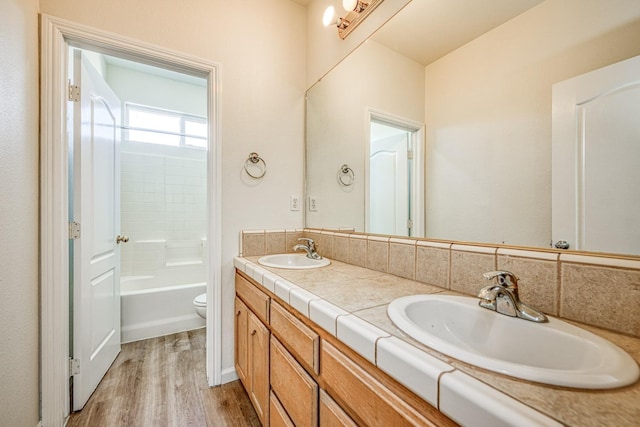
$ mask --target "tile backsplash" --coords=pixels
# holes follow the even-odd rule
[[[485,245],[461,244],[423,239],[386,237],[346,231],[335,231],[314,229],[245,231],[241,232],[241,256],[250,256],[290,252],[300,237],[312,238],[318,245],[318,252],[328,258],[432,285],[473,296],[487,283],[481,275],[485,272],[498,269],[511,271],[519,277],[519,292],[522,301],[551,315],[611,330],[640,338],[640,260],[592,255],[585,255],[549,250],[527,250]]]

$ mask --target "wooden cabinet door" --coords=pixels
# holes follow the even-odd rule
[[[248,315],[249,311],[245,304],[237,297],[235,299],[235,341],[234,345],[235,351],[235,366],[237,374],[247,390],[248,387],[247,377],[248,369]]]
[[[259,418],[263,425],[268,425],[269,415],[269,343],[270,331],[253,312],[248,310],[248,393]]]
[[[318,385],[278,340],[272,335],[271,342],[271,386],[273,391],[291,419],[297,427],[316,427],[318,423]]]

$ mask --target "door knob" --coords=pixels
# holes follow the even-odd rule
[[[119,234],[116,238],[116,244],[125,243],[129,241],[129,237],[127,236],[121,236]]]

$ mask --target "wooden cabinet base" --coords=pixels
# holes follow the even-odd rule
[[[236,272],[236,368],[263,425],[277,427],[353,427],[358,425],[375,426],[456,426],[454,422],[344,345],[308,319],[298,314],[275,295],[263,289],[242,272]]]

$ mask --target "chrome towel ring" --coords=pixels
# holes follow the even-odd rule
[[[347,164],[343,164],[339,170],[337,175],[339,183],[343,186],[347,187],[353,185],[355,180],[355,176],[354,172]]]
[[[267,166],[265,161],[257,153],[253,152],[249,154],[249,155],[244,165],[244,170],[251,178],[258,179],[262,178],[266,174],[267,170]]]

